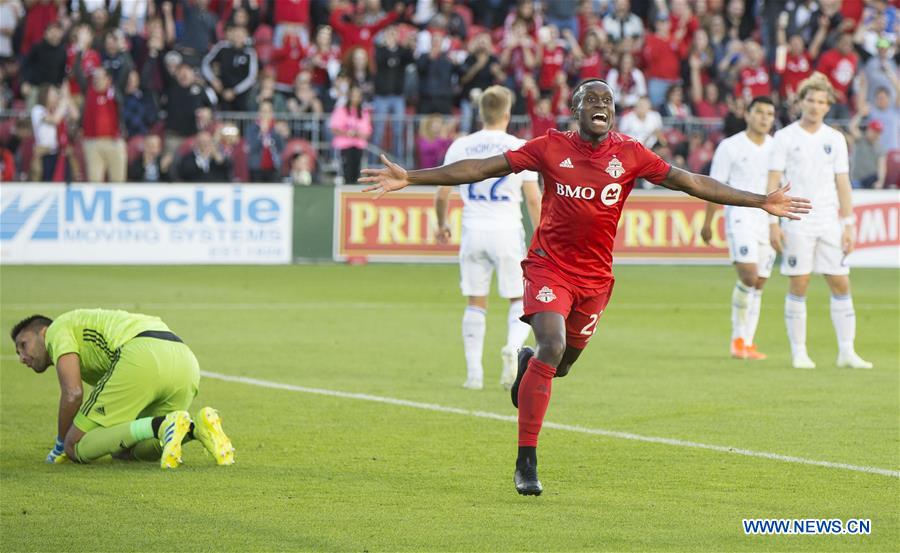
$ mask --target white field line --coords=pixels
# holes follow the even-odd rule
[[[458,307],[456,303],[424,302],[232,302],[143,302],[125,301],[123,302],[103,302],[95,304],[75,303],[14,303],[4,302],[1,307],[5,311],[25,311],[58,310],[81,308],[109,308],[187,311],[293,311],[343,309],[366,310],[400,310],[453,309]],[[730,307],[727,301],[711,303],[617,303],[613,301],[608,310],[649,311],[667,310],[676,311],[724,311]],[[865,304],[856,303],[855,309],[869,311],[900,311],[900,305],[893,303]],[[781,304],[771,303],[763,308],[769,309],[781,309]]]
[[[825,467],[879,475],[900,478],[900,471],[880,468],[817,460],[766,452],[667,438],[647,436],[630,433],[548,422],[544,422],[543,427],[572,432],[680,447],[700,449],[799,464]],[[228,375],[201,370],[202,377],[266,388],[366,401],[460,415],[516,423],[518,418],[513,416],[400,399],[366,394],[306,387],[246,377]]]

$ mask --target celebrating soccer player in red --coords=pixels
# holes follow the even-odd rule
[[[550,397],[552,378],[566,376],[595,331],[597,323],[610,298],[613,286],[612,251],[621,210],[637,179],[641,178],[715,203],[756,207],[778,216],[797,219],[811,207],[807,200],[786,196],[789,186],[763,196],[731,188],[709,177],[691,173],[672,166],[632,138],[612,131],[615,114],[613,92],[604,80],[592,79],[583,82],[574,90],[570,108],[578,124],[578,132],[549,131],[514,150],[488,158],[463,160],[437,168],[408,171],[382,157],[387,168],[362,170],[366,176],[359,181],[370,185],[365,191],[375,191],[380,195],[412,185],[449,185],[476,182],[525,170],[540,171],[544,184],[541,220],[523,264],[525,284],[524,320],[531,325],[537,342],[536,353],[525,347],[519,354],[519,371],[511,396],[519,411],[519,448],[514,478],[517,491],[524,495],[539,495],[543,490],[537,475],[536,445]]]

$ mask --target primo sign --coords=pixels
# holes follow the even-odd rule
[[[0,261],[7,263],[290,263],[291,257],[292,213],[292,188],[288,186],[238,185],[122,185],[102,186],[80,185],[12,185],[0,187]]]

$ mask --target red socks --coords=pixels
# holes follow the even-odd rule
[[[539,434],[550,399],[552,380],[556,372],[556,368],[540,361],[536,357],[532,357],[529,361],[527,370],[522,378],[518,392],[518,404],[519,446],[536,447]]]

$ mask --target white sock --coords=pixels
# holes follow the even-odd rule
[[[462,323],[462,332],[465,356],[467,365],[467,379],[483,379],[483,370],[482,361],[484,341],[486,330],[486,313],[484,309],[473,306],[467,306],[464,312]]]
[[[754,344],[755,333],[757,329],[760,314],[762,289],[752,289],[750,297],[749,306],[746,315],[744,334],[744,341],[747,346]]]
[[[530,330],[530,326],[519,319],[524,313],[523,300],[517,300],[510,303],[508,314],[508,331],[506,345],[508,347],[512,347],[517,350],[523,345],[529,334]]]
[[[806,354],[806,321],[807,317],[806,302],[806,298],[787,294],[785,302],[785,322],[792,352],[794,356],[801,354]]]
[[[854,352],[854,344],[856,328],[856,318],[852,298],[849,294],[842,296],[832,296],[830,303],[831,318],[834,326],[837,338],[839,350],[842,354]]]
[[[732,308],[731,312],[732,318],[732,340],[743,337],[745,333],[747,313],[750,302],[751,289],[747,287],[739,281],[735,284],[732,295]]]

